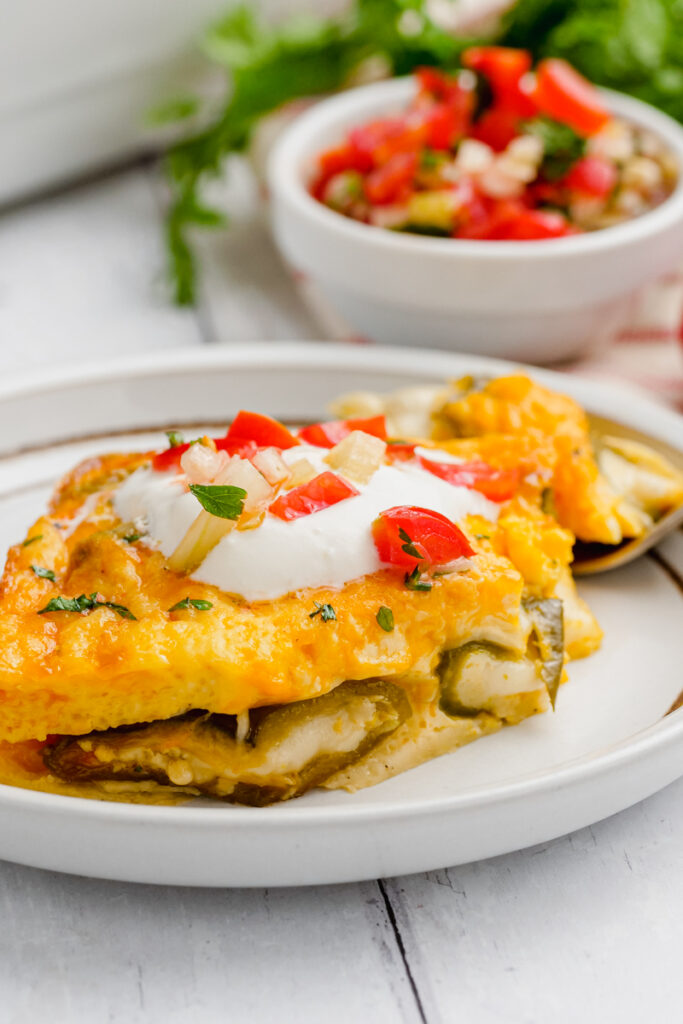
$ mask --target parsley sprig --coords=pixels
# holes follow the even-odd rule
[[[201,599],[194,599],[187,596],[183,599],[182,599],[167,610],[170,612],[174,612],[182,610],[187,610],[191,608],[200,611],[204,611],[209,610],[213,607],[213,603],[209,601]]]
[[[418,566],[415,566],[411,573],[406,573],[404,577],[404,583],[407,589],[415,591],[428,591],[432,589],[432,583],[422,579]]]
[[[52,582],[56,582],[56,575],[52,570],[38,565],[31,564],[30,567],[34,574],[40,578],[46,579]]]
[[[395,624],[393,612],[388,606],[381,606],[376,615],[376,620],[380,627],[386,632],[392,632],[394,628]]]
[[[40,540],[44,538],[42,533],[33,536],[26,539],[22,542],[22,547],[27,547]]]
[[[39,610],[37,614],[44,614],[63,611],[85,614],[103,606],[114,611],[122,618],[136,621],[136,616],[126,607],[118,603],[99,599],[97,592],[88,595],[82,594],[75,598],[61,596],[51,599],[43,609]]]
[[[403,528],[399,528],[399,537],[404,542],[402,545],[402,550],[410,556],[423,561],[425,556],[421,554],[413,542],[412,539]]]
[[[332,605],[327,603],[321,603],[314,601],[315,609],[308,617],[312,619],[319,615],[323,622],[336,621],[337,619],[336,613]]]

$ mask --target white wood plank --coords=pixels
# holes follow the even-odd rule
[[[678,1020],[683,891],[683,779],[638,805],[594,826],[542,846],[481,863],[392,881],[387,885],[415,980],[429,1021],[465,1021],[469,1024],[575,1024],[576,1020],[629,1023]]]
[[[127,885],[69,877],[0,863],[0,991],[2,995],[0,1019],[17,1024],[33,1024],[49,1008],[50,1021],[106,1021],[110,1024],[185,1024],[190,1021],[270,1024],[275,1020],[300,1024],[346,1024],[350,1021],[394,1024],[421,1020],[376,883],[297,890],[218,891]]]
[[[195,312],[173,308],[162,285],[164,257],[159,208],[144,168],[137,168],[0,216],[0,369],[21,368],[44,363],[85,358],[111,357],[120,354],[201,342]]]
[[[223,179],[206,192],[208,200],[227,212],[230,225],[215,231],[196,231],[194,243],[200,266],[200,289],[199,312],[210,339],[221,342],[248,340],[311,340],[325,336],[322,327],[314,318],[293,285],[291,276],[277,252],[268,227],[266,206],[246,160],[232,159]],[[158,173],[155,178],[162,206],[166,196],[162,179]]]

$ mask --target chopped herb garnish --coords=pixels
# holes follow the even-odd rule
[[[188,596],[178,602],[169,609],[169,612],[173,612],[181,610],[186,610],[192,608],[199,611],[205,611],[210,609],[213,607],[213,603],[209,601],[201,599],[193,599]]]
[[[489,540],[491,539],[489,534],[486,534],[483,533],[479,534],[475,534],[475,539],[480,540],[485,540],[483,539]]]
[[[22,547],[27,547],[40,540],[43,539],[44,534],[39,534],[28,538],[22,542]]]
[[[553,488],[547,487],[541,491],[541,508],[544,513],[557,519],[557,510],[555,501]]]
[[[404,582],[406,587],[411,590],[418,591],[428,591],[432,589],[432,583],[420,579],[420,575],[419,568],[416,566],[411,573],[406,573],[404,577]]]
[[[131,532],[131,533],[123,535],[122,540],[129,544],[135,543],[142,538],[143,534],[136,531]]]
[[[386,606],[381,606],[378,611],[376,616],[376,620],[379,625],[384,631],[389,632],[393,631],[394,627],[394,618],[392,610]]]
[[[336,613],[332,605],[325,603],[320,603],[316,601],[315,603],[315,610],[308,617],[312,619],[319,614],[323,622],[335,620],[336,622]]]
[[[96,592],[89,595],[82,594],[74,599],[62,596],[51,599],[43,609],[39,610],[38,614],[43,614],[61,611],[74,612],[83,614],[101,607],[106,607],[116,612],[120,617],[131,620],[137,620],[129,609],[124,606],[114,602],[99,600]]]
[[[424,555],[421,554],[415,546],[411,538],[403,528],[399,528],[399,537],[404,543],[402,546],[402,550],[409,555],[420,560],[424,560]]]
[[[541,174],[547,181],[555,181],[564,177],[575,162],[584,155],[586,146],[585,140],[568,125],[544,116],[540,116],[527,122],[523,126],[524,130],[540,139],[545,149],[540,169]]]
[[[30,567],[36,576],[46,579],[52,582],[56,582],[56,578],[55,574],[52,570],[32,564]]]
[[[184,440],[183,436],[179,431],[169,430],[165,431],[169,444],[169,448],[175,448],[183,444]]]
[[[230,485],[200,485],[192,484],[189,489],[197,498],[204,509],[212,515],[224,519],[237,520],[242,512],[247,492],[242,488]]]

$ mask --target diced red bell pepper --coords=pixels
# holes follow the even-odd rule
[[[462,53],[462,62],[465,66],[482,74],[490,84],[494,99],[495,109],[524,118],[532,117],[537,111],[536,104],[532,96],[521,87],[522,77],[530,71],[532,63],[531,54],[525,50],[497,46],[469,48]]]
[[[226,438],[227,444],[237,444],[252,441],[259,447],[274,447],[284,450],[292,447],[300,443],[296,437],[280,422],[268,416],[253,412],[242,410],[237,414],[229,428]]]
[[[281,495],[269,507],[270,513],[283,520],[288,521],[320,511],[358,494],[358,490],[349,483],[328,470],[312,480]]]
[[[597,89],[565,60],[558,58],[546,58],[539,63],[536,74],[536,88],[534,94],[538,107],[542,112],[557,120],[569,125],[579,134],[588,136],[600,130],[610,120],[610,115]]]
[[[422,467],[441,479],[455,486],[466,487],[477,491],[493,501],[500,502],[508,500],[514,496],[519,480],[518,470],[505,470],[497,469],[481,461],[473,461],[462,463],[448,463],[435,461],[424,457],[419,457]]]
[[[299,440],[319,447],[332,448],[354,430],[358,430],[384,440],[387,438],[385,417],[382,415],[373,417],[323,422],[302,428],[298,433]]]
[[[428,509],[412,506],[397,506],[382,512],[372,525],[373,538],[380,560],[384,563],[411,570],[418,566],[423,569],[447,564],[460,557],[470,557],[473,551],[461,530],[444,515]]]
[[[405,153],[397,153],[380,166],[376,167],[366,178],[364,182],[364,189],[367,200],[374,205],[382,205],[396,202],[401,198],[405,196],[412,183],[418,167],[418,157],[415,151]]]
[[[618,178],[617,168],[610,160],[597,156],[585,156],[577,161],[561,181],[562,184],[571,189],[589,196],[602,197],[608,196],[615,186]]]

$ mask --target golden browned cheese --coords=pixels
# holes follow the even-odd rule
[[[584,541],[614,544],[634,533],[633,521],[619,496],[600,473],[591,442],[587,415],[573,399],[545,388],[522,374],[495,379],[468,392],[458,382],[436,415],[435,437],[439,439],[476,437],[485,440],[493,461],[497,447],[513,448],[517,438],[523,450],[535,449],[546,474],[547,500],[552,500],[559,522]]]
[[[481,550],[470,571],[439,578],[427,593],[408,591],[400,573],[389,570],[352,582],[340,590],[306,590],[274,601],[252,604],[169,571],[161,554],[140,543],[126,543],[108,497],[112,473],[121,474],[122,456],[105,457],[71,476],[53,503],[52,514],[37,521],[27,536],[42,536],[28,547],[18,543],[10,550],[0,589],[0,740],[44,739],[47,734],[80,734],[123,724],[170,717],[195,707],[232,715],[250,707],[294,701],[318,695],[346,680],[399,675],[419,663],[435,661],[440,651],[480,635],[519,650],[526,642],[520,626],[520,601],[525,581],[512,563],[485,541],[472,540]],[[84,614],[62,611],[39,615],[51,597],[91,594],[126,607],[136,618],[129,621],[105,606]],[[211,611],[168,611],[187,595],[212,602]],[[333,603],[338,619],[328,622],[309,617],[316,601]],[[383,632],[375,618],[382,604],[392,607],[396,626],[392,633]],[[92,504],[87,518],[72,532],[62,528],[86,500]],[[56,582],[37,577],[30,567],[36,564],[55,572]],[[94,480],[104,484],[105,490],[93,499]]]

